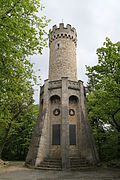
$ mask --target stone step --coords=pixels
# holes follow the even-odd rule
[[[41,163],[41,164],[46,165],[61,165],[61,162],[54,162],[44,161],[42,162]]]
[[[73,164],[72,163],[71,167],[88,167],[88,164],[75,164],[77,165]]]
[[[61,164],[61,159],[51,158],[46,158],[45,157],[44,162],[60,162]]]
[[[60,166],[38,166],[41,168],[45,168],[58,169],[62,169],[62,167]]]
[[[43,170],[41,169],[46,170],[61,170],[62,168],[62,163],[61,159],[51,158],[45,158],[40,164],[40,166],[39,164],[37,168]]]
[[[73,162],[87,162],[87,160],[78,158],[70,158],[70,161]]]
[[[77,168],[81,169],[79,168],[84,168],[89,166],[87,161],[85,159],[81,158],[82,159],[78,158],[70,158],[70,165],[72,169],[77,169],[75,168],[79,169]]]
[[[39,166],[41,167],[36,167],[36,169],[43,170],[48,170],[57,171],[61,171],[62,169],[63,168],[53,167],[43,167]]]
[[[88,163],[81,163],[73,164],[75,163],[70,163],[71,166],[76,166],[74,167],[81,166],[88,166]]]
[[[87,163],[87,161],[82,161],[84,160],[80,161],[81,160],[76,161],[72,161],[70,160],[71,163]]]
[[[71,167],[71,170],[74,171],[86,170],[90,170],[94,169],[88,166],[85,167]]]
[[[78,160],[82,161],[86,161],[86,159],[82,158],[78,158],[80,157],[76,158],[70,158],[70,160],[74,161],[78,161]]]
[[[40,165],[39,164],[37,168],[43,170],[41,169],[46,170],[62,170],[62,163],[61,159],[51,158],[45,158],[44,161],[41,162]],[[70,168],[73,170],[77,170],[82,169],[90,167],[89,166],[88,162],[84,159],[76,158],[70,158]]]
[[[53,166],[55,165],[43,165],[41,164],[37,167],[41,167],[54,168],[61,168],[61,165]]]
[[[70,162],[78,163],[76,162],[82,163],[83,161],[83,163],[88,161],[84,160],[70,160]]]

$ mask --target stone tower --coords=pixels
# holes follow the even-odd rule
[[[95,165],[99,160],[91,130],[87,116],[86,107],[85,91],[82,80],[77,81],[76,51],[77,38],[77,34],[75,28],[73,28],[68,24],[65,28],[63,23],[60,23],[58,28],[56,25],[49,32],[49,46],[50,50],[49,69],[49,79],[45,81],[43,85],[40,90],[40,106],[39,113],[36,125],[31,141],[28,154],[26,160],[26,164],[31,166],[40,167],[53,167],[52,161],[56,167],[63,168],[63,169],[70,168],[75,165],[79,167],[86,162],[87,164],[91,165]]]
[[[68,77],[68,79],[75,81],[77,81],[77,74],[76,55],[76,48],[77,36],[75,28],[71,28],[71,25],[67,25],[65,29],[63,22],[62,25],[61,23],[58,29],[56,25],[54,25],[52,30],[49,31],[50,35],[49,40],[50,54],[49,73],[49,80],[51,81],[56,80],[60,80],[62,76],[63,77]]]

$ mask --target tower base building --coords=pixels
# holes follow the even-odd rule
[[[54,169],[56,168],[61,169],[74,168],[83,166],[88,165],[95,165],[99,160],[94,141],[92,134],[91,128],[88,120],[86,108],[86,104],[85,89],[81,80],[77,80],[76,52],[76,47],[77,37],[76,30],[69,25],[68,24],[65,28],[63,22],[57,28],[56,24],[51,31],[50,29],[49,45],[50,49],[49,75],[49,79],[45,80],[44,84],[40,90],[40,106],[39,113],[36,125],[31,141],[28,153],[26,160],[26,165],[34,166],[43,169],[47,168]]]

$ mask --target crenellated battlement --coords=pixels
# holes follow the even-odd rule
[[[55,24],[52,28],[52,29],[49,30],[49,46],[55,39],[62,38],[68,38],[72,40],[75,44],[76,46],[77,42],[77,35],[76,30],[73,26],[72,28],[71,25],[67,24],[65,28],[64,23],[60,23],[58,28]]]

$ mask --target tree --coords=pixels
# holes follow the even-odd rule
[[[90,121],[94,121],[98,122],[98,127],[100,122],[102,122],[104,128],[107,126],[111,127],[116,131],[117,129],[118,135],[118,142],[119,146],[118,151],[120,150],[120,121],[120,42],[114,43],[111,42],[109,38],[106,38],[106,43],[105,41],[102,48],[97,49],[98,61],[98,65],[96,65],[92,67],[87,66],[88,85],[87,84],[89,94],[87,98],[88,102],[88,106],[89,118],[92,120]]]
[[[2,153],[2,155],[3,159],[8,160],[25,160],[28,150],[30,142],[32,136],[33,130],[35,126],[39,110],[39,105],[30,105],[26,111],[25,111],[18,117],[17,122],[14,126],[12,126],[8,135],[8,137]]]
[[[0,125],[2,128],[2,133],[3,131],[2,137],[0,140],[0,157],[4,146],[4,145],[8,136],[9,131],[12,125],[14,125],[17,120],[18,116],[33,103],[33,87],[32,82],[36,82],[35,75],[34,77],[32,66],[28,59],[28,56],[32,55],[38,52],[41,53],[44,46],[46,46],[47,36],[45,29],[49,21],[45,16],[38,17],[38,10],[40,13],[43,8],[39,0],[25,0],[27,1],[21,0],[4,0],[0,2],[0,60]]]
[[[89,80],[88,86],[88,90],[92,93],[88,96],[88,101],[90,100],[93,105],[95,105],[91,107],[95,110],[97,116],[101,118],[106,120],[106,123],[108,123],[115,127],[120,133],[120,85],[120,42],[118,42],[114,44],[109,40],[111,39],[106,38],[106,42],[105,42],[103,47],[98,49],[97,48],[98,61],[98,65],[91,67],[87,67],[87,69],[88,73],[87,73]]]

